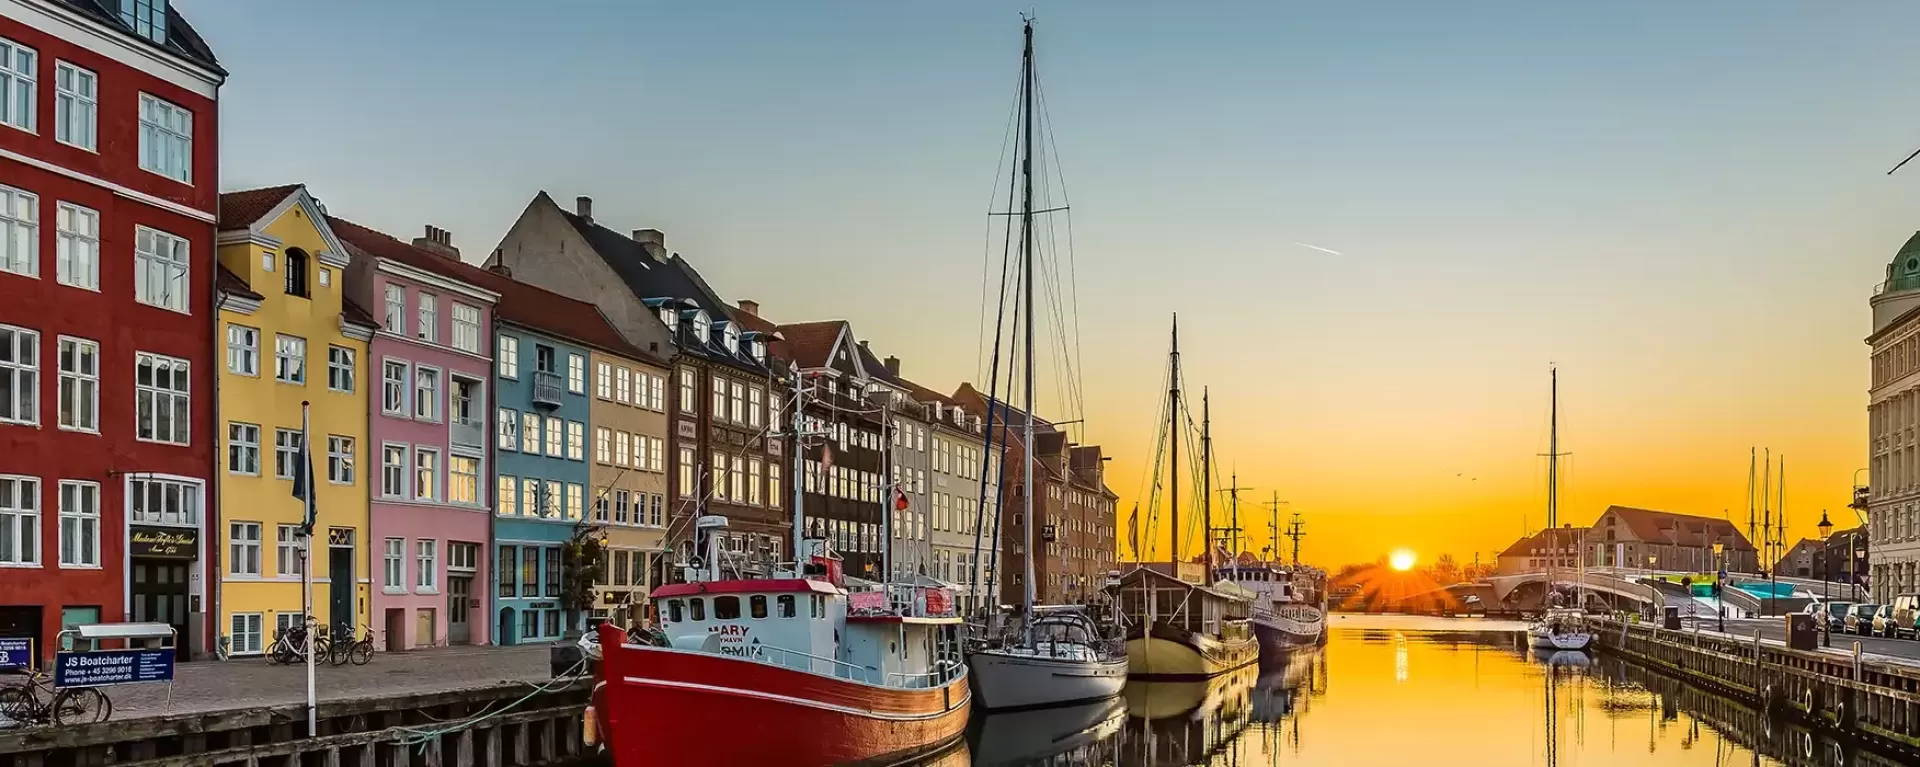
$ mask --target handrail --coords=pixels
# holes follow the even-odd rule
[[[792,668],[788,664],[775,662],[763,656],[769,650],[791,655],[795,655],[817,661],[823,661],[832,664],[836,670],[842,668],[860,672],[870,681],[873,673],[878,673],[878,668],[862,666],[830,657],[819,656],[797,650],[771,645],[756,645],[753,654],[759,656],[759,660],[783,667]],[[858,678],[850,673],[845,678],[853,679]]]

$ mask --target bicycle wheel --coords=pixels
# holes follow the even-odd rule
[[[348,661],[352,646],[350,642],[330,642],[327,658],[330,665],[337,666],[344,666]]]
[[[111,716],[112,704],[105,694],[95,688],[67,688],[59,691],[54,697],[52,708],[54,722],[59,725],[86,724],[104,722]]]
[[[313,649],[315,653],[315,662],[318,663],[321,659],[329,658],[331,650],[331,642],[326,636],[316,636],[313,641]]]
[[[372,640],[363,639],[354,644],[349,654],[351,661],[354,665],[365,665],[371,661],[374,652]]]
[[[289,642],[278,641],[270,649],[269,660],[274,663],[285,665],[292,664],[297,656]]]
[[[0,716],[22,724],[28,723],[36,707],[36,702],[29,689],[23,686],[0,687]]]

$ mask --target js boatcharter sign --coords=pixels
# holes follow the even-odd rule
[[[167,648],[58,653],[55,666],[55,687],[86,687],[166,681],[174,678],[174,649]]]

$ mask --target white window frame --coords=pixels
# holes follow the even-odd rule
[[[39,249],[38,244],[39,222],[39,196],[26,190],[0,184],[0,271],[36,279],[39,275]]]
[[[413,450],[412,481],[412,496],[414,500],[422,502],[438,502],[437,494],[440,485],[441,469],[440,452],[437,448],[415,445]]]
[[[95,482],[75,480],[61,480],[58,484],[56,499],[59,507],[60,566],[64,569],[101,569],[101,486]],[[83,530],[90,530],[90,536],[83,534]]]
[[[264,625],[263,613],[256,612],[246,613],[235,612],[230,615],[229,632],[229,655],[238,656],[261,655],[265,646],[263,637]]]
[[[39,59],[37,50],[5,38],[0,38],[0,123],[30,133],[37,133],[37,91],[36,84]]]
[[[282,578],[297,578],[302,576],[302,561],[305,548],[304,536],[300,536],[300,524],[276,524],[276,575]]]
[[[441,422],[440,394],[442,389],[441,383],[443,376],[438,368],[422,365],[415,365],[412,397],[413,405],[412,417],[416,420],[437,423]],[[426,408],[423,413],[422,406]]]
[[[519,513],[518,509],[520,501],[518,480],[515,476],[501,474],[497,476],[495,489],[496,513],[502,516],[513,516]]]
[[[580,461],[585,461],[585,423],[577,421],[568,421],[566,426],[567,432],[566,456],[569,460]]]
[[[58,387],[57,420],[61,430],[99,434],[100,348],[97,342],[81,338],[62,336],[57,339],[56,360],[58,371]],[[74,419],[69,419],[69,401],[73,403]],[[77,366],[69,370],[67,362],[70,356]]]
[[[55,78],[55,139],[60,143],[97,153],[98,75],[92,71],[63,60],[56,59]]]
[[[502,378],[518,380],[519,360],[518,337],[502,334],[496,338],[497,362],[497,373]]]
[[[416,578],[414,592],[418,594],[438,594],[438,541],[434,539],[416,539]]]
[[[476,307],[456,301],[452,303],[451,317],[452,329],[451,345],[456,349],[474,354],[480,354],[480,310]]]
[[[328,479],[331,484],[352,485],[356,482],[355,469],[356,442],[354,437],[339,435],[327,435],[327,465]]]
[[[416,294],[417,313],[416,338],[427,343],[437,343],[438,329],[437,295],[432,293],[420,292]]]
[[[518,451],[520,447],[520,412],[514,409],[502,407],[497,409],[497,449],[503,451]]]
[[[304,386],[307,382],[306,372],[307,352],[306,339],[302,337],[276,333],[276,370],[275,381]]]
[[[382,446],[381,459],[380,496],[392,500],[411,500],[410,481],[412,469],[411,445],[407,443],[384,442]],[[397,452],[398,463],[393,460]]]
[[[569,353],[567,363],[568,391],[573,394],[585,395],[586,391],[586,358],[582,355]]]
[[[600,399],[609,401],[613,400],[613,388],[612,384],[613,368],[608,362],[596,362],[595,369],[596,396]]]
[[[99,213],[93,209],[66,201],[59,201],[56,213],[56,280],[63,285],[98,292],[100,243]]]
[[[522,427],[520,435],[522,453],[533,455],[541,455],[543,444],[539,434],[544,419],[537,412],[530,410],[522,412]]]
[[[600,464],[610,464],[612,460],[611,446],[613,441],[612,430],[606,427],[595,427],[595,461]]]
[[[446,461],[446,494],[448,503],[472,506],[483,505],[483,499],[480,482],[482,471],[482,461],[477,457],[449,454]],[[471,467],[470,471],[460,471],[459,467],[464,463]]]
[[[279,428],[275,430],[276,458],[276,468],[275,479],[293,480],[299,470],[299,457],[303,439],[302,432],[294,429]]]
[[[545,448],[544,454],[551,457],[560,458],[564,457],[565,431],[564,419],[556,417],[546,417],[542,428]]]
[[[384,286],[384,309],[382,327],[386,331],[400,335],[405,335],[405,325],[407,317],[406,287],[389,283]]]
[[[26,425],[37,425],[39,421],[40,363],[41,354],[40,335],[37,331],[17,326],[0,325],[0,368],[0,376],[11,380],[11,399],[0,404],[6,410],[0,413],[0,423]]]
[[[227,473],[249,476],[258,476],[260,472],[260,437],[261,427],[257,424],[234,421],[229,421],[228,428]]]
[[[0,567],[39,567],[42,561],[41,542],[42,503],[41,482],[38,477],[20,475],[0,474],[0,483],[9,486],[10,505],[0,505],[0,530],[6,531],[13,548],[0,551]]]
[[[261,528],[261,522],[233,520],[229,522],[228,543],[227,573],[229,577],[246,578],[257,578],[261,576],[263,563]]]
[[[226,364],[228,372],[238,375],[253,377],[259,377],[259,347],[260,331],[256,328],[235,323],[229,323],[227,327],[226,341],[227,357]]]
[[[191,315],[190,300],[191,255],[189,241],[172,234],[143,226],[135,226],[135,299],[138,303],[184,314]]]
[[[404,594],[407,589],[407,568],[406,538],[388,537],[384,543],[382,592],[388,594]]]
[[[382,361],[382,397],[381,410],[383,414],[401,417],[410,417],[412,388],[412,365],[409,361],[385,357]],[[391,376],[397,370],[400,378],[396,379]]]
[[[355,349],[329,344],[328,349],[328,389],[333,392],[352,393],[356,390],[354,377],[356,358]]]
[[[194,159],[193,144],[193,116],[192,111],[142,91],[139,96],[139,166],[144,170],[191,186]]]
[[[182,445],[191,445],[193,413],[191,397],[191,371],[189,361],[148,352],[135,352],[135,436],[138,441]],[[173,433],[160,434],[160,414],[163,404],[171,408],[176,399],[183,406],[184,416],[173,420]],[[140,383],[140,370],[144,361],[152,371],[151,380],[157,380],[162,369],[166,368],[170,379],[180,381],[181,387],[164,389],[153,383]],[[153,416],[150,433],[143,433],[140,421],[140,402],[144,399],[150,400],[148,410]]]

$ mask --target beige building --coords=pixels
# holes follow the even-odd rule
[[[1887,266],[1886,278],[1870,300],[1874,328],[1866,340],[1871,350],[1871,377],[1868,412],[1870,468],[1866,502],[1870,542],[1870,586],[1877,601],[1890,601],[1893,596],[1920,590],[1920,233],[1913,235]]]
[[[1758,552],[1733,522],[1726,519],[1628,507],[1615,505],[1608,508],[1586,533],[1587,565],[1680,572],[1713,572],[1723,569],[1731,573],[1759,573]],[[1721,544],[1722,550],[1716,559],[1715,543]]]
[[[590,481],[595,499],[595,521],[603,526],[607,548],[596,590],[593,614],[630,627],[645,618],[646,596],[656,584],[656,562],[667,549],[663,539],[668,518],[668,446],[667,387],[668,365],[595,350],[590,357],[594,380],[590,420],[594,427]]]
[[[1581,538],[1587,534],[1587,529],[1568,526],[1557,531],[1545,530],[1521,538],[1500,553],[1497,558],[1495,574],[1502,576],[1545,571],[1549,567],[1564,570],[1577,569]]]

